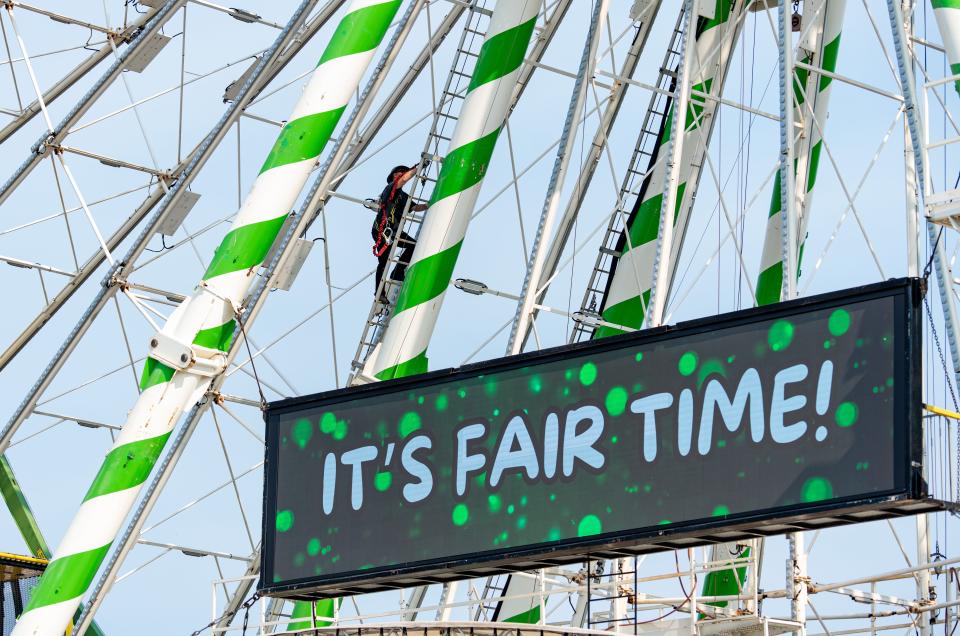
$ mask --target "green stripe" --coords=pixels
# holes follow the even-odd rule
[[[111,450],[107,455],[95,479],[85,497],[84,501],[141,485],[149,475],[171,432],[168,432],[158,436],[125,444]]]
[[[735,596],[740,594],[745,584],[747,570],[746,565],[728,569],[710,572],[705,577],[702,594],[703,597],[718,596]],[[713,601],[705,604],[717,607],[728,607],[728,601]],[[750,549],[746,548],[739,558],[750,558]]]
[[[714,18],[710,19],[702,19],[697,29],[697,40],[704,33],[709,30],[725,23],[729,20],[733,4],[732,0],[716,0],[714,10]],[[746,6],[747,2],[742,5]]]
[[[931,6],[935,9],[960,9],[960,0],[931,0]]]
[[[62,557],[50,562],[41,579],[42,584],[34,588],[29,602],[24,612],[76,598],[82,595],[87,589],[109,550],[110,544],[95,549]]]
[[[634,248],[656,240],[659,232],[660,211],[662,207],[662,194],[657,194],[642,203],[634,221],[630,228],[630,245],[624,245],[624,254]],[[676,223],[683,199],[686,183],[682,183],[678,186],[675,209],[674,224]]]
[[[283,128],[260,170],[260,174],[276,167],[318,157],[329,140],[346,107],[344,106],[339,108],[298,118],[287,123]]]
[[[376,374],[377,379],[382,380],[386,380],[411,376],[421,374],[426,372],[428,368],[428,362],[425,349],[413,358],[409,360],[383,370]]]
[[[453,246],[414,263],[407,272],[405,280],[397,300],[394,315],[430,300],[440,295],[448,285],[462,245],[462,240]]]
[[[230,346],[236,325],[235,321],[232,319],[227,322],[219,326],[201,330],[194,339],[193,343],[197,345],[226,352]]]
[[[287,216],[286,214],[277,218],[241,226],[233,229],[226,235],[217,249],[202,279],[207,280],[217,276],[251,268],[260,265],[276,238]]]
[[[821,63],[821,68],[830,72],[835,72],[839,50],[840,40],[840,34],[835,39],[827,44],[824,48]],[[832,81],[831,77],[823,75],[820,79],[819,87],[819,91],[823,91]]]
[[[537,605],[526,611],[504,620],[501,622],[514,623],[537,624],[540,619],[540,609],[539,605]]]
[[[808,168],[807,192],[811,192],[815,186],[820,156],[822,148],[822,140],[816,143],[811,149]]]
[[[147,357],[145,362],[140,383],[141,392],[155,385],[167,382],[173,377],[175,370],[152,358]]]
[[[955,64],[950,64],[951,74],[956,75],[960,75],[960,62]],[[955,87],[958,93],[960,93],[960,79],[955,82]]]
[[[350,13],[343,18],[320,59],[318,65],[336,58],[372,50],[378,47],[397,11],[401,3],[401,0],[394,0],[363,8]]]
[[[760,273],[758,277],[757,292],[757,305],[762,306],[780,302],[782,283],[782,261],[778,261]]]
[[[311,619],[313,615],[310,602],[296,601],[290,616],[291,619],[297,619],[306,618],[309,620],[292,622],[288,624],[287,631],[293,631],[309,629],[313,627]],[[316,611],[316,616],[321,617],[334,617],[334,599],[323,599],[315,602]],[[330,625],[331,621],[317,619],[316,624],[317,627],[325,627]]]
[[[451,151],[444,159],[438,181],[430,200],[430,206],[447,197],[463,191],[481,182],[485,175],[497,140],[500,128],[483,137],[467,143]]]
[[[640,294],[605,309],[602,313],[603,321],[636,329],[641,329],[649,301],[650,291],[649,289]],[[627,331],[608,326],[600,326],[595,330],[593,338],[598,339],[625,333]]]
[[[536,16],[526,22],[506,30],[491,37],[483,43],[467,93],[482,85],[500,78],[516,70],[522,63],[536,23]]]

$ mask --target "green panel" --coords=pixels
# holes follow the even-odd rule
[[[108,453],[93,483],[85,496],[84,501],[100,496],[128,489],[142,484],[149,475],[170,434],[169,432],[155,437],[126,444],[113,449]]]
[[[834,72],[836,68],[840,42],[841,38],[839,34],[835,39],[827,44],[824,48],[821,64],[821,68],[830,72]],[[832,82],[832,78],[827,76],[821,76],[818,90],[823,91]]]
[[[739,595],[745,584],[747,570],[746,565],[734,568],[709,572],[705,577],[702,594],[703,597],[714,596],[734,596]],[[716,607],[728,607],[728,601],[716,601],[705,604]],[[751,550],[748,548],[743,551],[741,558],[748,558]]]
[[[648,289],[641,294],[605,309],[602,314],[603,321],[637,329],[641,328],[649,302],[650,290]],[[627,332],[610,326],[600,326],[595,330],[593,338],[598,339]]]
[[[216,251],[213,258],[202,279],[207,280],[217,276],[259,266],[274,242],[287,216],[285,214],[276,218],[246,225],[235,228],[226,235]]]
[[[85,592],[103,561],[109,549],[110,543],[101,547],[88,551],[66,556],[50,562],[42,577],[43,584],[34,588],[32,596],[24,612],[76,598]]]
[[[624,246],[623,253],[639,246],[657,240],[659,228],[660,211],[662,207],[662,194],[658,194],[643,202],[630,228],[630,244]],[[676,223],[677,216],[681,208],[686,184],[681,182],[677,189],[677,193],[675,209],[674,224]]]
[[[510,29],[504,31],[486,40],[482,46],[467,93],[482,85],[500,78],[516,70],[523,61],[536,21],[536,16],[528,21]]]
[[[420,354],[409,360],[383,370],[376,374],[377,379],[382,380],[386,380],[411,376],[421,374],[426,372],[428,368],[428,361],[426,355],[426,351],[422,351]]]
[[[529,610],[512,617],[503,620],[502,622],[513,623],[538,624],[540,620],[540,609],[539,604]]]
[[[397,300],[395,314],[399,313],[437,297],[447,288],[462,245],[462,241],[447,249],[416,262],[410,267]]]
[[[231,343],[236,324],[235,320],[232,319],[227,322],[219,326],[201,330],[194,339],[193,343],[201,346],[226,352],[229,348]]]
[[[140,383],[141,392],[153,386],[170,381],[174,374],[175,370],[156,360],[148,357],[145,362]]]
[[[296,601],[290,619],[299,619],[306,618],[309,620],[292,622],[288,624],[287,631],[292,631],[309,629],[313,626],[310,620],[312,616],[311,603],[303,601]],[[321,616],[332,617],[334,614],[334,599],[323,599],[315,602],[316,612],[316,616]],[[330,625],[331,621],[317,620],[316,627],[325,627]],[[337,599],[338,603],[341,599]]]
[[[401,0],[393,0],[354,11],[344,17],[331,39],[319,61],[318,66],[330,60],[349,55],[372,50],[378,47],[397,12],[401,3]]]
[[[318,157],[329,140],[346,106],[332,110],[305,116],[288,122],[283,128],[260,170],[260,174],[276,167]]]
[[[935,9],[960,9],[960,0],[931,0],[931,6]]]
[[[705,20],[698,25],[697,34],[697,39],[705,32],[711,29],[726,23],[729,19],[733,4],[732,0],[715,0],[715,5],[714,18]]]
[[[954,75],[960,75],[960,63],[956,64],[950,64],[951,72]],[[955,82],[955,88],[960,95],[960,79]]]
[[[780,302],[782,287],[782,262],[779,261],[760,273],[758,277],[757,294],[757,305],[762,306]]]
[[[438,181],[430,200],[430,206],[443,199],[467,189],[480,182],[484,177],[490,161],[500,130],[497,129],[483,137],[465,144],[451,151],[444,159]]]

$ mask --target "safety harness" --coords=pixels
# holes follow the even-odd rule
[[[379,208],[380,220],[377,230],[377,236],[376,241],[373,247],[373,252],[376,257],[381,257],[391,245],[392,239],[392,231],[387,226],[388,220],[392,221],[392,213],[388,215],[387,211],[392,205],[399,186],[399,180],[403,175],[401,174],[394,179],[388,196],[385,201],[381,199]]]

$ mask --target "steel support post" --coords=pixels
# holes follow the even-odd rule
[[[43,94],[43,103],[48,106],[61,95],[72,87],[88,73],[110,55],[112,49],[109,42],[81,62],[65,76],[59,80]],[[24,108],[22,112],[3,127],[0,131],[0,144],[19,130],[41,112],[40,100],[35,100]],[[122,42],[126,40],[157,14],[158,9],[150,9],[135,22],[119,33],[111,34],[106,37]]]
[[[239,110],[231,110],[229,118],[216,124],[214,128],[191,153],[169,172],[172,180],[176,180],[181,191],[194,180],[202,166],[219,145],[223,138],[219,131],[227,129],[243,114],[243,110],[254,100],[259,93],[310,40],[347,0],[330,0],[302,31],[294,32],[287,38],[286,47],[270,67],[256,76],[251,90],[237,97],[234,101],[241,103]],[[10,362],[107,259],[101,248],[90,256],[77,272],[0,355],[0,372],[4,369]],[[165,200],[166,191],[158,186],[147,197],[113,234],[106,239],[106,246],[112,251],[117,249],[159,202],[163,201],[167,210],[181,195],[175,195],[175,199]],[[199,164],[187,172],[195,153],[202,149],[204,154]],[[154,233],[141,233],[137,241],[150,241]],[[146,244],[137,242],[138,256]],[[215,134],[214,142],[204,146],[205,141]],[[157,220],[157,225],[165,218],[165,214]]]
[[[617,78],[613,83],[607,98],[607,103],[598,125],[587,156],[584,160],[575,185],[562,215],[557,225],[556,236],[548,247],[538,285],[538,289],[545,292],[556,272],[565,247],[597,168],[601,157],[618,116],[630,83]],[[655,16],[659,10],[660,4],[659,0],[655,1],[640,26],[618,74],[619,78],[632,78],[647,40]],[[530,331],[529,326],[523,335],[524,341],[529,337]]]
[[[922,143],[920,115],[918,111],[915,93],[915,81],[913,71],[913,60],[907,47],[909,39],[904,23],[900,0],[886,0],[887,7],[899,78],[903,96],[904,110],[908,125],[911,146],[915,163],[917,182],[923,190],[927,190],[926,160]],[[941,305],[943,311],[947,341],[953,367],[955,385],[960,386],[960,351],[958,351],[957,335],[960,324],[952,288],[953,283],[944,245],[939,233],[946,230],[927,221],[926,228],[928,242],[932,255]]]
[[[544,243],[552,234],[564,182],[572,157],[573,146],[577,137],[575,124],[586,100],[588,88],[592,83],[597,51],[608,8],[608,0],[595,0],[588,32],[559,142],[556,159],[547,189],[540,219],[531,250],[516,313],[507,344],[507,355],[515,355],[522,350],[526,332],[531,322],[533,309],[540,297],[538,287],[545,261]]]
[[[0,187],[0,205],[4,202],[16,187],[21,183],[49,152],[51,147],[59,145],[68,134],[70,130],[118,77],[122,73],[128,59],[137,53],[152,41],[152,37],[174,13],[184,4],[187,0],[168,0],[145,25],[140,33],[135,37],[124,51],[56,126],[53,131],[48,131],[31,147],[29,156],[15,171],[13,175]]]
[[[328,186],[333,174],[331,167],[341,161],[350,140],[355,136],[363,116],[368,112],[387,73],[415,22],[415,16],[422,8],[425,0],[413,0],[401,19],[389,43],[329,155],[321,167],[297,216],[297,222],[290,224],[287,234],[280,238],[274,258],[266,267],[258,285],[243,304],[249,308],[242,321],[246,330],[254,322],[265,302],[277,269],[287,254],[294,238],[302,235],[316,216],[318,201]],[[194,406],[169,446],[166,454],[154,474],[122,535],[115,543],[115,548],[87,604],[85,621],[91,620],[117,575],[120,567],[134,545],[148,516],[181,455],[186,444],[207,408],[211,406],[209,399]],[[252,581],[244,580],[239,583],[218,626],[226,626],[249,592]],[[243,333],[238,325],[233,334],[227,360],[231,362],[240,351]],[[210,394],[215,395],[226,378],[222,372],[212,381]],[[256,550],[253,561],[259,564],[261,550]],[[75,630],[74,636],[80,636],[80,632]]]
[[[681,55],[682,59],[677,78],[676,99],[674,103],[674,114],[671,126],[671,136],[667,147],[666,170],[659,221],[658,236],[654,261],[647,320],[648,327],[658,326],[662,323],[668,290],[671,268],[670,260],[673,248],[674,221],[679,183],[679,174],[686,127],[686,117],[690,96],[689,85],[695,45],[698,0],[684,0],[685,24]]]
[[[794,165],[794,143],[795,139],[794,116],[795,101],[793,93],[793,78],[794,74],[791,15],[788,0],[780,0],[778,4],[778,44],[780,99],[780,157],[779,170],[781,186],[780,190],[781,220],[781,257],[784,273],[782,280],[781,299],[788,300],[796,297],[797,255],[797,208]]]
[[[909,124],[905,117],[903,126],[904,140],[905,211],[906,215],[907,243],[907,275],[915,277],[920,275],[922,265],[919,252],[921,219],[920,212],[920,191],[917,179],[915,158],[910,139]],[[901,0],[901,9],[903,18],[905,34],[912,35],[912,0]],[[907,37],[905,43],[912,71],[915,67],[913,60],[913,45],[911,37]]]
[[[800,626],[797,632],[797,636],[804,636],[806,632],[806,609],[808,592],[807,587],[807,561],[804,545],[804,534],[799,532],[788,534],[789,546],[789,554],[786,565],[787,583],[787,589],[791,604],[791,620],[798,622]]]

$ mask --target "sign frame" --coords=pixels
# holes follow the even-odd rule
[[[379,591],[577,562],[593,558],[614,558],[874,520],[944,509],[951,504],[929,497],[922,475],[922,342],[922,300],[926,290],[923,279],[899,278],[860,287],[643,330],[598,340],[572,344],[430,372],[419,375],[281,400],[268,404],[264,414],[266,429],[264,477],[262,560],[258,588],[263,595],[308,600]],[[276,478],[271,479],[271,469],[278,461],[279,433],[276,416],[309,407],[327,406],[366,397],[423,387],[484,373],[498,372],[576,356],[760,322],[882,297],[898,298],[894,332],[903,338],[901,355],[894,354],[894,376],[905,381],[894,397],[895,488],[865,496],[855,496],[734,514],[727,517],[680,521],[668,526],[655,526],[523,546],[319,576],[278,583],[272,582],[275,530],[272,526],[276,499]]]

